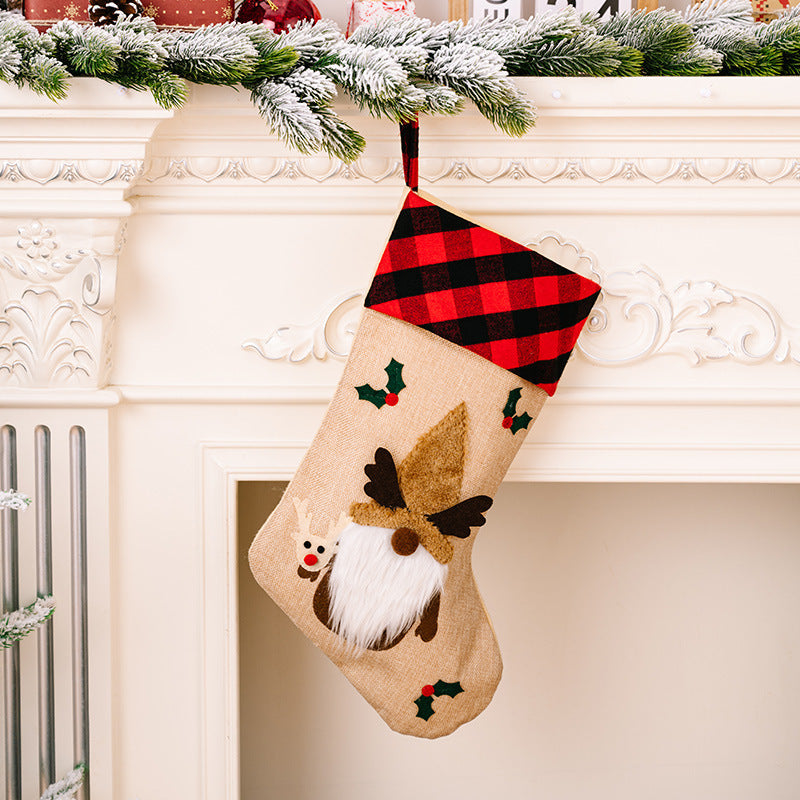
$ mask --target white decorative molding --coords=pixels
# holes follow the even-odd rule
[[[99,367],[92,351],[92,329],[73,301],[61,299],[53,288],[26,288],[19,300],[10,301],[3,306],[0,318],[0,373],[7,373],[10,382],[14,379],[19,386],[44,387],[73,383],[82,386],[96,382]]]
[[[481,158],[444,159],[422,157],[420,161],[420,178],[427,183],[475,181],[485,184],[504,182],[619,185],[643,184],[684,186],[692,183],[745,185],[787,183],[795,185],[800,181],[800,159],[714,158],[521,158],[515,159]],[[402,164],[397,158],[367,158],[349,165],[331,158],[278,158],[182,157],[152,159],[145,168],[143,182],[150,183],[197,181],[203,183],[232,183],[251,182],[262,184],[278,181],[309,181],[314,183],[363,181],[374,184],[402,181]]]
[[[118,233],[118,221],[96,221],[87,228],[86,220],[60,221],[58,235],[52,222],[35,219],[22,222],[9,220],[0,232],[0,386],[25,388],[68,387],[99,388],[105,385],[111,367],[110,330],[113,320],[117,257],[124,232]],[[92,245],[111,246],[111,252],[103,253],[94,247],[81,247],[65,244],[67,240],[85,236],[90,229]]]
[[[19,183],[31,182],[43,186],[62,182],[68,184],[88,183],[100,186],[116,182],[133,183],[141,175],[144,161],[136,160],[115,161],[109,160],[87,160],[26,159],[28,160],[0,161],[0,182]]]
[[[360,306],[364,296],[361,292],[353,291],[329,301],[323,308],[314,321],[309,324],[289,324],[280,326],[264,339],[250,339],[242,343],[243,349],[252,349],[264,358],[270,360],[285,360],[291,363],[300,363],[311,357],[322,362],[329,356],[342,359],[346,358],[350,350],[360,314]]]
[[[0,251],[0,266],[9,271],[15,277],[36,283],[58,281],[71,272],[81,260],[94,254],[84,250],[64,251],[58,239],[54,228],[44,224],[39,220],[33,220],[18,228],[18,237],[16,243],[16,253]]]
[[[683,281],[670,291],[658,274],[644,266],[631,270],[605,273],[599,268],[595,255],[557,233],[545,232],[527,244],[559,264],[596,279],[604,289],[579,339],[576,350],[597,366],[630,365],[658,355],[678,354],[696,365],[712,361],[728,360],[746,364],[755,364],[767,361],[800,363],[800,327],[787,323],[770,302],[754,294],[729,288],[713,280]],[[250,339],[243,343],[243,348],[253,350],[266,359],[300,363],[309,359],[346,358],[355,332],[358,307],[365,293],[354,291],[328,302],[312,323],[305,325],[290,324],[280,326],[264,339]]]
[[[548,232],[540,235],[529,245],[558,263],[585,274],[592,273],[604,289],[578,342],[577,350],[591,362],[601,366],[630,365],[657,355],[677,354],[697,365],[711,361],[727,360],[745,364],[755,364],[767,361],[800,363],[800,327],[788,324],[770,302],[754,294],[727,287],[713,280],[682,281],[674,289],[668,289],[660,276],[647,267],[605,273],[598,267],[596,257],[575,242],[566,240],[556,233]]]

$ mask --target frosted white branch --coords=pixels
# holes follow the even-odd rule
[[[85,769],[82,765],[67,774],[64,778],[57,782],[50,785],[41,796],[40,800],[68,800],[74,797],[83,782]]]
[[[11,646],[16,642],[25,637],[51,617],[55,609],[55,602],[52,596],[38,598],[34,603],[19,610],[7,613],[0,617],[0,647],[6,648]]]
[[[4,491],[0,489],[0,509],[7,508],[18,511],[26,509],[31,502],[31,498],[24,494],[13,489]]]

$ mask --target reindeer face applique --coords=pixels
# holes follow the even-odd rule
[[[349,517],[343,512],[335,524],[330,526],[326,535],[322,536],[311,533],[311,523],[313,515],[308,512],[308,500],[300,500],[295,497],[293,502],[298,518],[298,529],[290,533],[296,544],[296,554],[299,562],[298,573],[300,577],[315,581],[325,567],[329,565],[336,552],[338,537],[341,532],[350,522]]]
[[[373,462],[364,468],[369,480],[363,489],[371,501],[351,504],[350,521],[339,534],[335,556],[314,594],[314,610],[320,621],[356,649],[386,650],[398,644],[419,619],[415,632],[425,643],[436,636],[441,595],[454,549],[450,537],[467,538],[471,528],[485,524],[483,513],[493,504],[491,498],[482,495],[460,501],[467,421],[466,405],[461,403],[421,438],[397,468],[389,450],[377,448]]]

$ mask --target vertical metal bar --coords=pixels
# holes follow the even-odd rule
[[[21,800],[21,740],[20,717],[20,671],[19,644],[4,649],[4,677],[6,800]],[[18,528],[17,511],[5,508],[0,513],[0,535],[2,539],[2,567],[3,573],[2,606],[3,612],[16,611],[19,607],[18,556]],[[17,469],[16,430],[7,424],[0,429],[0,487],[5,490],[17,489]]]
[[[35,498],[37,574],[37,593],[39,597],[52,595],[53,589],[52,562],[52,528],[51,447],[50,430],[45,426],[40,425],[35,428]],[[55,718],[53,640],[53,623],[51,618],[38,628],[38,681],[40,794],[44,792],[55,781]]]
[[[74,758],[75,764],[83,764],[85,771],[84,783],[77,795],[79,800],[89,800],[89,758],[88,638],[87,543],[87,497],[86,474],[86,450],[85,429],[75,425],[70,431],[71,543],[72,570],[73,706],[73,738]]]

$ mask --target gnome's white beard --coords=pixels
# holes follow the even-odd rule
[[[367,649],[382,642],[388,642],[409,628],[422,613],[435,594],[442,591],[447,573],[447,566],[437,562],[421,544],[413,554],[406,556],[398,555],[391,546],[392,529],[351,524],[340,535],[329,579],[331,629],[354,647]]]

